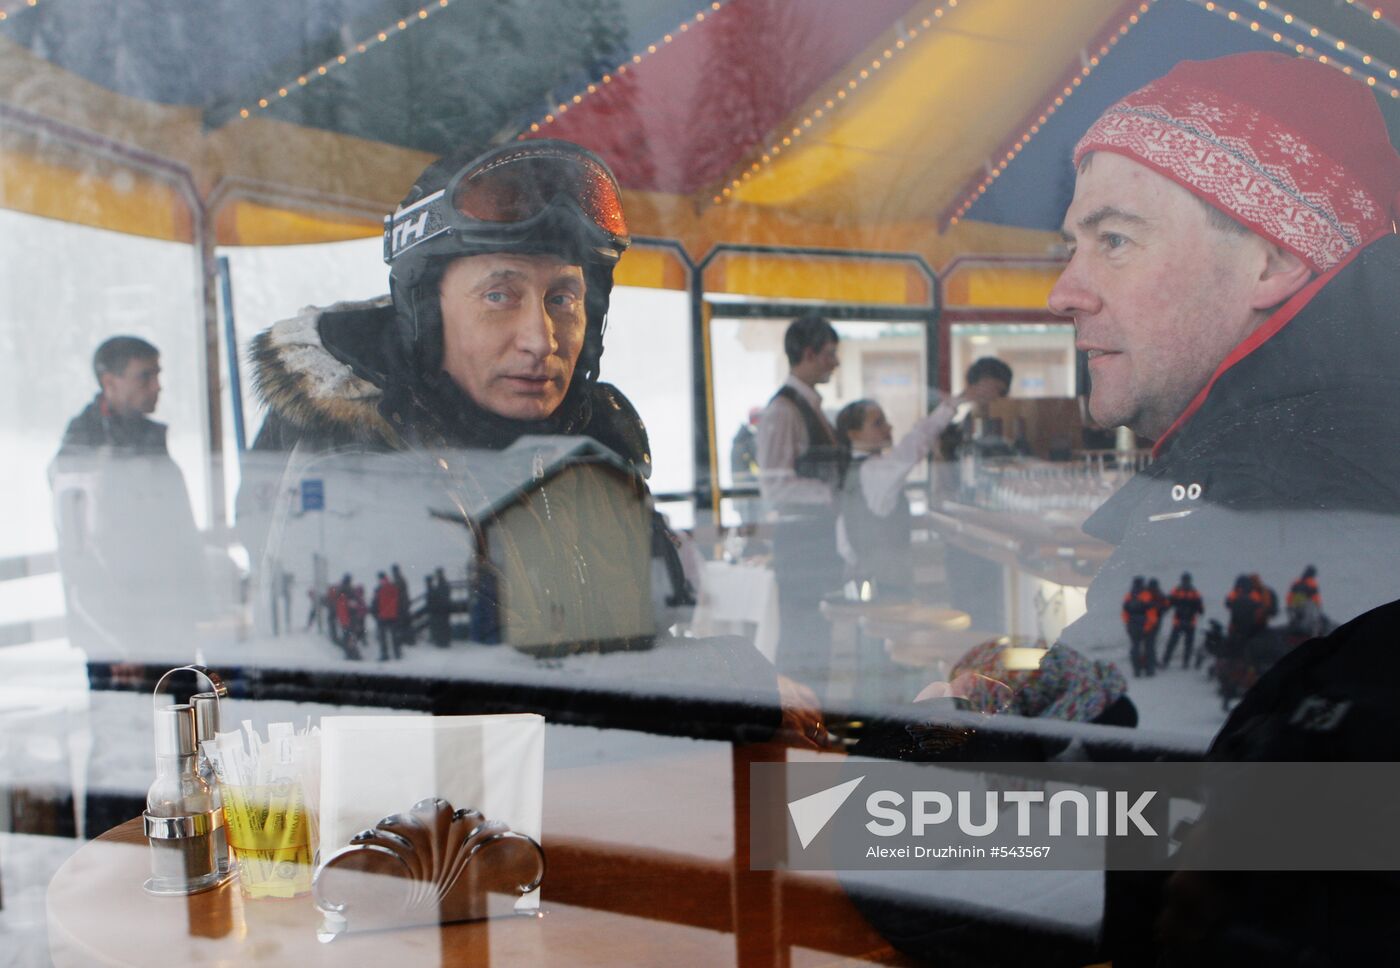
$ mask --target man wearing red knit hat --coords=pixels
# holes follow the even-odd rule
[[[1390,549],[1400,544],[1400,402],[1400,240],[1393,232],[1400,164],[1371,91],[1329,66],[1276,54],[1251,53],[1203,62],[1187,62],[1109,108],[1076,146],[1076,191],[1062,226],[1072,257],[1049,297],[1051,309],[1074,320],[1077,347],[1089,355],[1090,414],[1102,426],[1125,425],[1156,441],[1155,462],[1088,520],[1085,530],[1118,546],[1089,591],[1087,614],[1063,634],[1065,644],[1087,650],[1119,641],[1117,599],[1134,575],[1192,572],[1202,590],[1228,589],[1235,575],[1256,572],[1276,587],[1310,563],[1342,569],[1330,615],[1342,622],[1396,597]]]
[[[1365,618],[1289,654],[1245,696],[1211,748],[1217,760],[1400,759],[1400,729],[1393,683],[1400,682],[1400,654],[1393,642],[1400,606],[1377,607],[1398,597],[1393,557],[1400,540],[1400,243],[1395,233],[1400,164],[1371,91],[1328,65],[1255,52],[1206,62],[1188,62],[1107,109],[1075,149],[1076,189],[1062,229],[1073,255],[1050,295],[1051,309],[1074,320],[1077,347],[1089,355],[1091,416],[1103,426],[1125,425],[1155,441],[1155,461],[1092,516],[1084,529],[1118,546],[1089,590],[1086,615],[1064,631],[1064,643],[1083,649],[1118,640],[1116,599],[1133,575],[1191,571],[1202,589],[1227,589],[1231,575],[1260,572],[1273,585],[1309,563],[1342,570],[1335,619]],[[1164,895],[1159,881],[1135,892],[1132,877],[1109,877],[1106,935],[1115,964],[1365,963],[1379,936],[1398,929],[1368,914],[1400,899],[1396,884],[1330,875],[1282,881],[1276,876],[1179,875]]]

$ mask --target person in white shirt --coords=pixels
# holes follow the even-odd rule
[[[834,491],[838,472],[836,458],[839,453],[835,432],[823,414],[817,386],[828,381],[838,365],[838,336],[830,321],[815,315],[796,318],[785,332],[784,347],[790,366],[790,374],[762,412],[757,429],[757,454],[760,492],[766,509],[776,518],[774,537],[774,567],[779,593],[780,628],[776,659],[779,670],[821,692],[830,670],[830,628],[819,612],[823,595],[838,590],[842,581],[840,560],[835,547]]]
[[[812,508],[830,508],[833,498],[832,481],[804,475],[798,468],[799,460],[814,446],[835,446],[835,433],[822,411],[822,398],[815,387],[828,382],[839,364],[838,350],[839,338],[829,321],[817,316],[805,316],[793,321],[783,338],[790,365],[789,375],[760,415],[757,434],[757,454],[760,489],[765,505],[778,511],[779,518],[799,516]]]
[[[836,420],[838,442],[849,451],[849,463],[844,470],[838,499],[837,544],[849,580],[871,583],[871,593],[882,599],[908,599],[912,594],[911,519],[904,483],[915,465],[935,450],[940,437],[965,403],[980,408],[1008,394],[1012,376],[1010,367],[1000,360],[989,357],[977,360],[968,371],[966,387],[959,396],[945,398],[891,448],[892,429],[880,404],[870,398],[856,401],[843,408]]]

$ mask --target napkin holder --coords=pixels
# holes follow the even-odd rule
[[[544,851],[534,839],[511,830],[504,822],[490,820],[474,809],[456,809],[441,797],[418,801],[407,813],[394,814],[352,837],[350,843],[325,862],[316,875],[312,894],[323,917],[322,936],[471,920],[515,913],[518,898],[540,887],[545,871]]]

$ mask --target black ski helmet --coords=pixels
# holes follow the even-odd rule
[[[630,244],[615,177],[600,157],[573,143],[555,140],[525,140],[501,146],[482,154],[466,147],[452,152],[425,168],[394,213],[384,219],[384,258],[390,269],[390,287],[395,309],[395,324],[400,346],[422,373],[441,367],[442,333],[438,286],[446,266],[459,257],[500,252],[555,255],[582,267],[585,277],[586,333],[574,378],[595,381],[603,346],[603,334],[617,260]]]

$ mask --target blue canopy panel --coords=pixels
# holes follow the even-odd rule
[[[1073,195],[1074,175],[1070,161],[1075,144],[1101,113],[1118,99],[1166,73],[1180,61],[1209,59],[1247,51],[1280,50],[1269,38],[1209,12],[1185,0],[1158,0],[1137,26],[1127,33],[1091,74],[966,213],[963,218],[1010,226],[1057,231]]]

